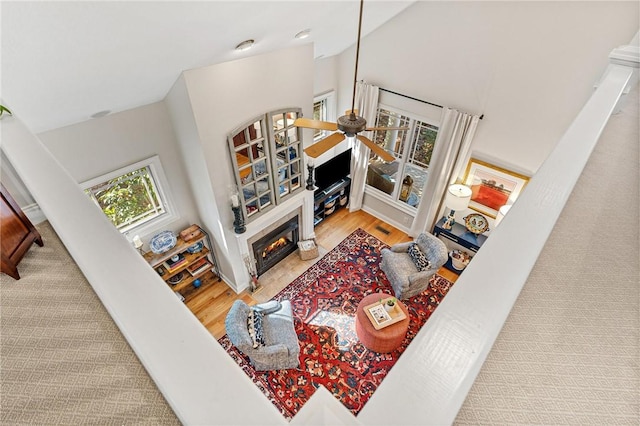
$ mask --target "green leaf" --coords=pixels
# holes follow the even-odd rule
[[[2,116],[5,111],[10,115],[12,115],[12,112],[7,108],[3,105],[0,105],[0,116]]]

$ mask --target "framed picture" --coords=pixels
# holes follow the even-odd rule
[[[463,181],[463,183],[472,189],[472,194],[469,208],[477,211],[492,218],[496,218],[499,208],[506,204],[512,204],[517,198],[528,182],[529,178],[525,176],[487,163],[471,157],[468,163]]]

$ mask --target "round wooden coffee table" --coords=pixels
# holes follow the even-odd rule
[[[405,305],[398,300],[397,305],[404,313],[406,317],[400,321],[385,327],[377,330],[365,312],[363,308],[382,299],[390,298],[391,295],[384,293],[375,293],[364,297],[357,307],[355,324],[357,336],[363,345],[370,350],[380,353],[389,353],[400,346],[406,335],[409,324],[409,313]]]

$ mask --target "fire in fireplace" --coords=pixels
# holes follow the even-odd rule
[[[296,250],[299,239],[299,233],[298,216],[295,216],[252,244],[253,253],[256,260],[256,266],[258,276],[262,274],[275,265],[287,256]]]
[[[262,253],[262,258],[265,259],[275,255],[278,251],[284,248],[289,244],[291,244],[291,241],[284,237],[282,237],[277,240],[268,246]]]

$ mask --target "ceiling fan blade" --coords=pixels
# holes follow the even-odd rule
[[[304,149],[304,152],[309,156],[315,158],[319,156],[335,146],[345,139],[345,134],[336,132],[318,142]]]
[[[299,118],[294,121],[294,126],[299,127],[315,129],[319,130],[323,130],[336,131],[338,128],[337,123],[328,122],[324,121],[316,120],[305,118]]]
[[[364,130],[369,131],[377,131],[396,130],[409,130],[409,128],[407,127],[369,127]]]
[[[395,160],[395,158],[385,150],[379,146],[369,139],[361,135],[357,135],[357,139],[359,140],[371,149],[372,151],[386,162],[391,162]]]

